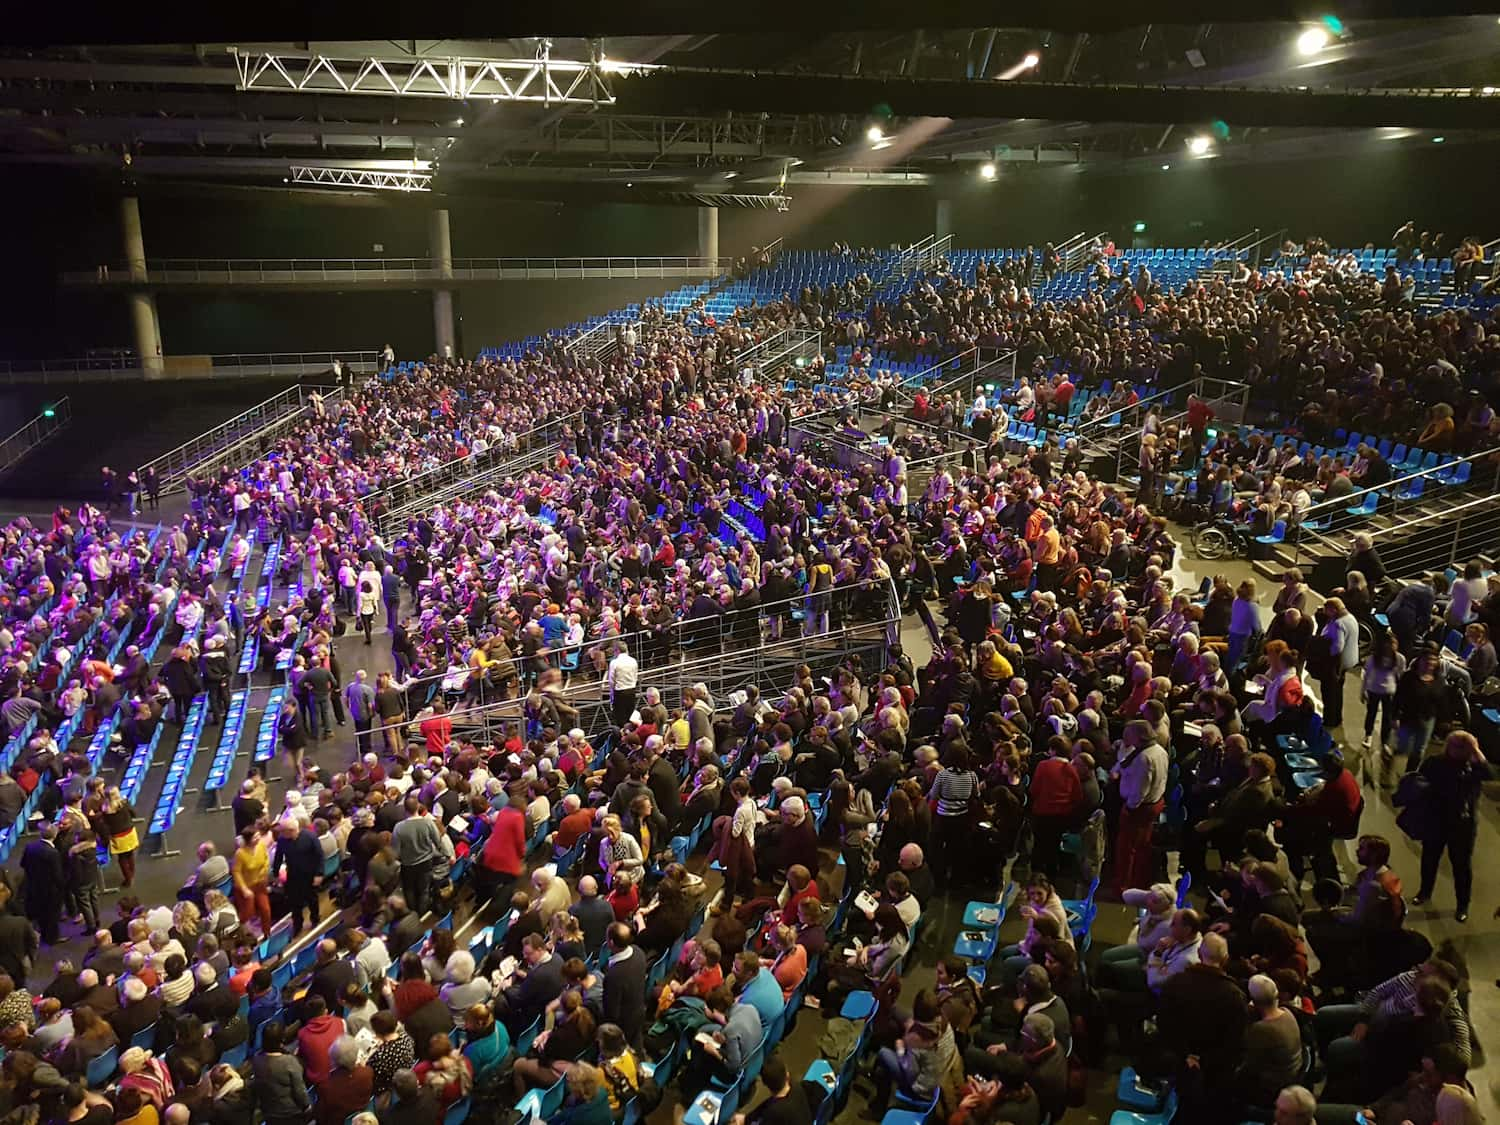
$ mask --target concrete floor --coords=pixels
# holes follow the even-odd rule
[[[1472,916],[1466,926],[1454,922],[1451,877],[1443,871],[1432,906],[1411,910],[1410,923],[1436,943],[1452,937],[1468,960],[1473,986],[1472,1018],[1478,1038],[1486,1044],[1500,1043],[1500,1004],[1495,1003],[1494,980],[1500,976],[1500,924],[1490,913],[1500,901],[1500,865],[1491,868],[1486,861],[1497,855],[1497,807],[1490,799],[1483,804]],[[192,853],[198,841],[212,839],[223,849],[231,843],[230,813],[201,809],[201,793],[190,796],[171,834],[172,845],[184,854],[160,859],[142,851],[135,891],[145,902],[170,902],[193,865]],[[908,996],[931,984],[935,958],[951,947],[962,917],[964,899],[940,897],[931,905],[923,939],[906,975]],[[1393,844],[1393,864],[1413,894],[1418,870],[1418,851],[1396,828],[1388,794],[1366,784],[1367,805],[1362,830],[1384,834]],[[373,674],[391,667],[389,647],[381,629],[370,648],[358,637],[346,637],[336,643],[346,677],[361,667]],[[815,1056],[824,1017],[806,1008],[781,1048],[799,1074]],[[1182,557],[1172,575],[1180,586],[1196,588],[1204,577],[1223,572],[1234,584],[1251,573],[1248,562],[1233,560],[1206,563]],[[1088,1106],[1070,1113],[1068,1121],[1107,1121],[1115,1105],[1113,1073],[1093,1073]],[[1120,905],[1102,904],[1094,932],[1096,947],[1126,941],[1134,917]],[[343,728],[334,741],[310,746],[309,758],[330,772],[346,766],[356,752],[351,728]],[[39,989],[50,979],[50,963],[60,955],[80,956],[88,937],[70,924],[63,925],[64,943],[42,951],[33,985]],[[1492,1120],[1500,1111],[1495,1066],[1484,1066],[1470,1075]],[[925,632],[915,618],[908,618],[901,635],[907,650],[920,665],[931,652]],[[208,730],[193,766],[188,786],[200,786],[209,766],[218,731]],[[268,688],[260,683],[252,696],[242,753],[250,751]],[[149,815],[158,795],[163,769],[149,775],[139,801],[140,815]],[[1357,745],[1363,713],[1352,678],[1345,710]],[[226,802],[249,760],[243,757],[234,765]],[[273,778],[271,804],[278,808],[287,785]],[[864,1108],[859,1093],[840,1119],[851,1120]],[[659,1115],[653,1115],[653,1125],[671,1120],[669,1098]],[[105,918],[113,918],[115,897],[105,897]],[[705,871],[711,890],[716,889],[717,875]],[[1349,854],[1340,853],[1347,870],[1355,869]],[[108,882],[117,882],[117,872],[110,871]],[[488,924],[487,914],[473,924]],[[701,854],[692,866],[702,868]]]

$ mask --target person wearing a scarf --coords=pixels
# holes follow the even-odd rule
[[[119,1058],[119,1066],[123,1075],[118,1084],[120,1089],[136,1089],[160,1111],[174,1096],[174,1087],[168,1068],[164,1062],[154,1057],[151,1051],[138,1047],[130,1047]]]

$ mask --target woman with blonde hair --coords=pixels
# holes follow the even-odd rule
[[[111,786],[107,791],[101,808],[100,821],[109,842],[109,851],[119,862],[122,878],[122,887],[127,889],[132,886],[135,873],[136,855],[139,845],[138,836],[134,825],[135,811],[130,803],[126,801],[118,786]]]
[[[197,904],[189,900],[181,900],[172,909],[173,926],[185,946],[202,931],[202,915]]]

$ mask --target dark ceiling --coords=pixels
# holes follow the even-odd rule
[[[928,27],[898,30],[895,4],[819,3],[793,32],[762,32],[770,13],[756,7],[705,12],[685,4],[505,8],[502,16],[465,4],[442,14],[455,27],[525,29],[543,18],[555,31],[599,30],[603,37],[307,41],[230,39],[176,46],[124,45],[115,23],[74,23],[93,45],[0,49],[0,162],[73,169],[109,180],[278,186],[299,167],[428,172],[435,192],[548,197],[660,193],[661,201],[702,201],[704,195],[755,196],[810,183],[916,185],[1063,163],[1110,174],[1177,160],[1269,161],[1324,157],[1360,145],[1483,144],[1500,133],[1500,24],[1493,13],[1410,20],[1411,3],[1372,3],[1338,8],[1338,19],[1284,4],[1256,5],[1260,22],[1244,22],[1224,4],[1170,3],[1139,6],[1056,3],[1038,7],[1051,27],[971,27],[996,6],[956,2],[913,5]],[[216,30],[184,9],[175,34]],[[163,31],[155,9],[127,34]],[[349,13],[337,26],[363,30],[380,21]],[[623,34],[626,11],[631,27],[677,34]],[[316,10],[322,24],[339,12],[336,5]]]

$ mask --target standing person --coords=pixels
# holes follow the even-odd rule
[[[191,660],[191,652],[185,645],[173,649],[169,659],[160,673],[161,682],[170,693],[173,707],[173,722],[180,726],[184,725],[193,698],[203,687],[202,681]]]
[[[825,557],[815,557],[812,565],[808,568],[805,607],[804,634],[808,636],[820,636],[827,633],[829,628],[829,619],[834,581],[833,569]]]
[[[442,843],[441,834],[435,821],[415,793],[408,793],[404,800],[405,818],[396,824],[392,837],[400,863],[400,876],[407,905],[419,915],[425,913],[431,886],[433,865]]]
[[[357,669],[354,680],[344,689],[345,702],[356,732],[358,751],[361,756],[371,752],[371,732],[376,712],[376,693],[367,681],[367,672],[363,669]]]
[[[932,833],[932,851],[935,857],[934,875],[939,887],[946,886],[953,872],[958,855],[964,848],[964,835],[971,821],[970,807],[978,798],[978,778],[970,767],[970,755],[963,743],[956,743],[948,750],[943,766],[934,779],[928,794],[928,798],[936,802]]]
[[[617,728],[624,726],[636,709],[637,689],[639,674],[639,664],[631,655],[625,642],[617,641],[614,646],[614,654],[607,667],[604,683],[610,694],[611,724]]]
[[[1132,720],[1126,724],[1122,740],[1123,754],[1110,776],[1118,781],[1121,802],[1114,857],[1114,877],[1120,892],[1133,887],[1145,887],[1152,885],[1153,849],[1152,844],[1154,825],[1163,807],[1169,764],[1168,753],[1156,742],[1154,728],[1146,720]]]
[[[1492,777],[1492,771],[1482,755],[1476,737],[1459,729],[1449,734],[1442,753],[1424,761],[1418,771],[1428,784],[1421,800],[1426,804],[1421,843],[1421,886],[1411,905],[1420,906],[1431,900],[1443,852],[1447,851],[1452,869],[1456,899],[1455,919],[1460,923],[1467,922],[1473,883],[1472,862],[1477,833],[1477,803],[1483,782]]]
[[[1370,653],[1364,667],[1361,684],[1366,710],[1362,749],[1370,750],[1378,711],[1380,720],[1380,743],[1382,755],[1389,752],[1391,735],[1394,724],[1394,700],[1398,684],[1406,669],[1406,658],[1399,652],[1394,634],[1387,629],[1373,637]]]
[[[308,693],[310,725],[309,733],[314,740],[329,741],[335,736],[333,730],[335,719],[333,708],[333,697],[335,686],[333,674],[321,654],[314,656],[302,678],[302,687]]]
[[[1358,665],[1358,621],[1347,609],[1340,597],[1329,597],[1323,606],[1327,622],[1319,633],[1327,645],[1328,659],[1319,680],[1323,704],[1323,729],[1341,728],[1343,722],[1344,682],[1347,673]]]
[[[380,593],[385,606],[388,632],[395,636],[399,615],[401,582],[393,567],[388,564],[384,568],[380,578]]]
[[[1261,631],[1260,609],[1256,603],[1257,589],[1254,578],[1247,578],[1238,585],[1232,605],[1228,634],[1228,650],[1222,662],[1226,674],[1232,674],[1245,654],[1253,637]]]
[[[242,923],[248,923],[253,917],[260,920],[262,936],[269,933],[271,926],[271,911],[269,899],[270,856],[264,840],[253,824],[241,831],[231,867],[231,871],[236,912]]]
[[[382,672],[378,674],[375,696],[376,714],[379,720],[386,748],[393,757],[399,755],[404,748],[405,701],[402,691],[396,687],[390,673]]]
[[[1054,879],[1057,875],[1062,835],[1077,822],[1083,799],[1082,782],[1071,760],[1071,747],[1066,736],[1053,736],[1049,742],[1049,755],[1035,768],[1029,789],[1029,808],[1033,829],[1032,868]]]
[[[1394,706],[1397,722],[1395,753],[1406,755],[1405,773],[1413,773],[1420,767],[1436,725],[1437,718],[1445,703],[1446,684],[1441,665],[1441,658],[1435,646],[1427,645],[1417,655],[1412,664],[1399,679],[1394,698]]]
[[[301,719],[298,706],[294,699],[288,697],[283,704],[278,726],[282,749],[286,756],[287,762],[293,776],[293,784],[298,784],[302,776],[303,763],[307,742],[306,734]]]
[[[296,1057],[285,1051],[289,1038],[281,1021],[274,1020],[266,1024],[261,1034],[261,1050],[252,1060],[252,1087],[256,1104],[268,1125],[304,1125],[312,1104],[306,1087],[303,1067]]]
[[[755,838],[757,808],[747,779],[741,775],[730,783],[730,795],[733,805],[732,814],[718,817],[714,827],[716,842],[709,856],[719,860],[724,870],[724,888],[719,902],[714,909],[716,916],[729,912],[738,893],[749,899],[754,895],[756,876]]]
[[[137,849],[139,845],[137,833],[134,826],[135,812],[131,804],[125,800],[118,786],[111,786],[107,792],[101,810],[101,822],[109,841],[109,851],[119,862],[122,879],[122,889],[131,888],[134,879]]]
[[[36,927],[42,942],[54,946],[59,940],[59,923],[64,891],[67,884],[64,858],[56,845],[57,825],[48,823],[42,827],[38,838],[27,845],[21,857],[20,866],[25,875],[25,913]]]
[[[200,662],[200,673],[207,695],[211,723],[216,725],[222,723],[227,713],[230,700],[229,684],[231,673],[224,637],[215,635],[208,638]]]
[[[141,483],[146,502],[152,511],[159,510],[160,483],[158,474],[154,465],[148,465],[144,470],[141,477]]]
[[[308,925],[316,925],[319,919],[319,897],[324,860],[322,847],[315,832],[310,828],[304,828],[294,819],[289,817],[279,822],[278,841],[271,872],[273,877],[285,867],[286,873],[285,887],[288,911],[293,919],[292,932],[294,937],[303,929],[303,913],[307,913]]]
[[[372,644],[373,621],[381,599],[381,583],[373,562],[368,560],[359,576],[356,595],[357,608],[360,628],[365,634],[367,647]]]

